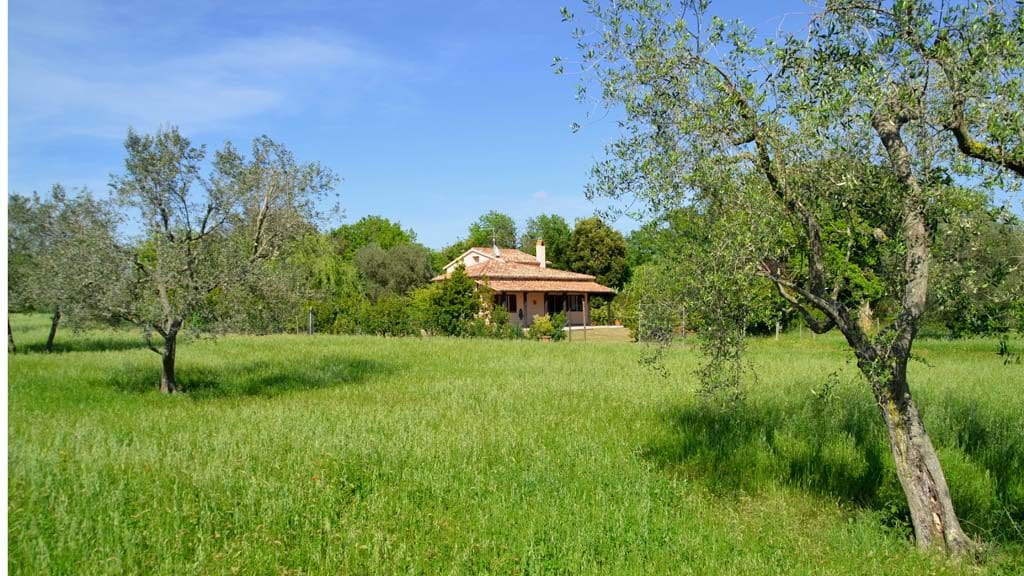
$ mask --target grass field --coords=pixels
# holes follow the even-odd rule
[[[751,355],[759,379],[743,404],[726,412],[706,404],[693,394],[695,358],[689,347],[669,352],[666,377],[640,364],[641,345],[593,341],[585,345],[539,342],[315,336],[228,337],[184,342],[180,348],[179,379],[187,393],[167,398],[154,391],[159,361],[131,332],[60,333],[57,354],[38,353],[47,325],[45,317],[13,318],[20,353],[9,356],[9,571],[13,574],[551,574],[817,574],[1022,573],[1024,565],[1024,368],[1002,363],[991,340],[921,342],[911,378],[967,531],[987,545],[977,563],[957,563],[918,553],[909,541],[905,512],[876,410],[836,337],[753,341]]]

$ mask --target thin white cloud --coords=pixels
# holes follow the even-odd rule
[[[287,104],[299,107],[297,87],[346,71],[356,74],[378,67],[381,60],[344,42],[329,37],[286,35],[230,39],[202,52],[141,62],[127,54],[122,61],[82,63],[73,58],[31,56],[21,50],[12,50],[10,59],[11,93],[11,123],[14,131],[43,139],[73,135],[88,135],[104,138],[121,138],[129,125],[146,131],[170,122],[193,131],[213,130],[229,122],[278,110]]]

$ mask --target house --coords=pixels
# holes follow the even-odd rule
[[[444,267],[444,273],[432,279],[435,283],[445,280],[460,264],[465,266],[467,275],[481,285],[488,287],[494,293],[494,304],[508,309],[513,324],[529,328],[535,316],[565,312],[568,326],[590,325],[590,295],[613,295],[615,290],[595,282],[595,276],[550,268],[545,258],[546,249],[542,240],[537,240],[536,256],[517,250],[493,246],[489,248],[477,247],[468,249]]]

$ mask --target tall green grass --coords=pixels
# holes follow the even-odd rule
[[[667,355],[668,378],[641,365],[642,347],[632,345],[315,336],[227,337],[183,343],[178,374],[186,393],[169,398],[155,392],[159,361],[129,333],[64,333],[59,354],[19,353],[9,357],[9,568],[12,573],[284,573],[748,574],[753,573],[1020,573],[1024,568],[1024,376],[1019,366],[1003,366],[993,341],[921,342],[911,378],[968,532],[989,545],[979,564],[952,563],[914,549],[883,433],[869,396],[837,338],[753,341],[750,355],[759,380],[744,403],[731,409],[715,408],[694,396],[694,352],[678,348]],[[15,317],[14,331],[22,350],[45,338],[45,317]]]

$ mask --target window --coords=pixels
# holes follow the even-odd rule
[[[584,299],[583,295],[568,295],[568,310],[572,312],[583,312],[583,307]]]
[[[504,307],[509,312],[513,314],[517,312],[516,301],[516,294],[496,294],[494,301],[496,307]]]

